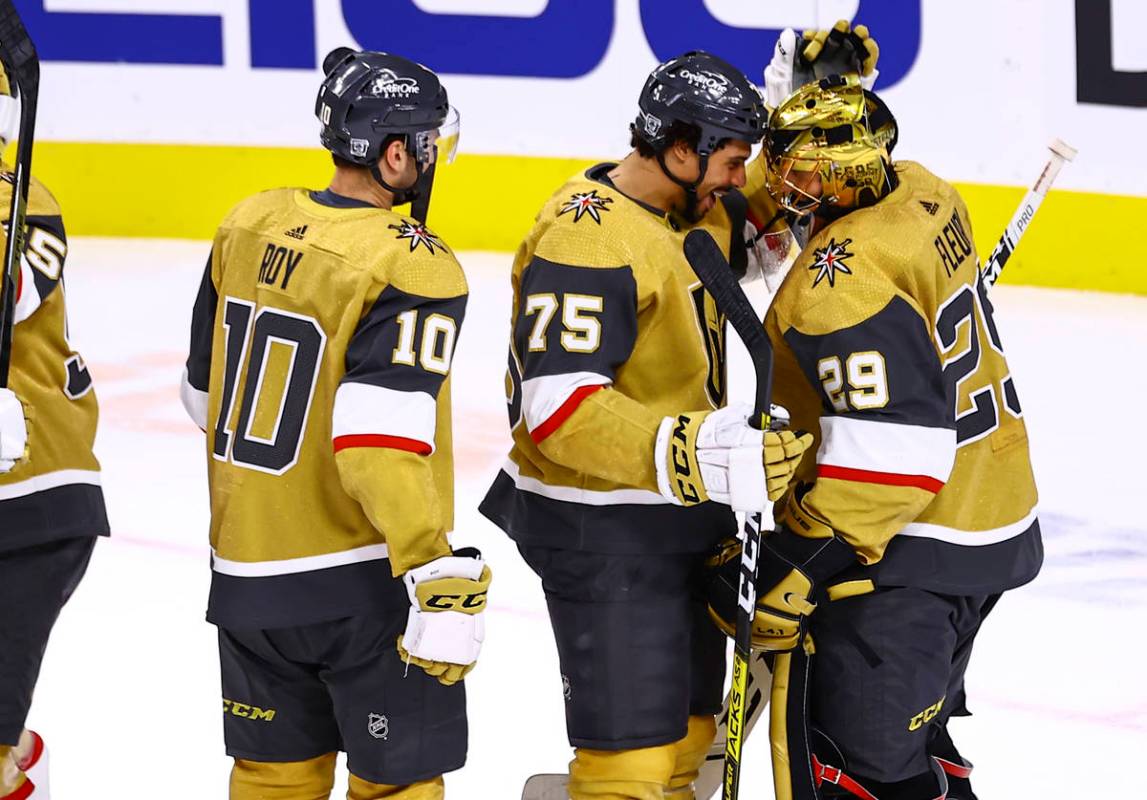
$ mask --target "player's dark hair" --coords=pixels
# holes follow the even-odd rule
[[[698,126],[679,120],[674,120],[666,130],[664,142],[660,147],[656,147],[651,144],[643,137],[639,135],[634,125],[630,125],[631,138],[630,147],[636,149],[640,157],[652,159],[678,141],[683,142],[691,149],[695,150],[700,142],[701,131]]]
[[[630,129],[631,134],[630,145],[643,158],[652,159],[677,142],[683,142],[692,150],[696,150],[700,140],[701,132],[699,127],[682,121],[675,121],[668,127],[665,141],[659,148],[652,145],[635,130],[635,126],[631,124]],[[724,147],[728,142],[732,141],[731,137],[725,137],[718,141],[716,149]]]

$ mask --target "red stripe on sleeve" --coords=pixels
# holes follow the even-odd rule
[[[17,269],[16,292],[16,302],[18,303],[21,297],[24,282],[22,269]]]
[[[36,787],[31,780],[25,777],[24,782],[12,792],[1,797],[0,800],[25,800],[31,796]]]
[[[606,387],[602,384],[582,386],[574,390],[571,394],[553,414],[540,425],[530,432],[531,438],[537,445],[558,429],[564,422],[578,408],[585,398],[594,392]]]
[[[817,475],[821,477],[859,482],[885,485],[914,487],[936,494],[942,489],[945,483],[930,476],[922,475],[908,475],[826,465],[819,465]]]
[[[335,437],[333,441],[334,450],[336,453],[344,449],[358,447],[388,448],[411,452],[420,455],[429,455],[432,451],[432,446],[419,440],[403,437],[378,434],[354,434]]]

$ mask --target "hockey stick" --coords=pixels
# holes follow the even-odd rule
[[[752,424],[764,431],[771,427],[771,409],[773,353],[771,345],[751,304],[745,296],[729,265],[712,236],[698,228],[685,237],[684,252],[689,263],[743,342],[752,361],[756,377],[756,388]],[[739,794],[741,756],[748,702],[747,685],[751,651],[751,626],[756,600],[756,578],[764,518],[768,517],[768,528],[772,526],[772,508],[770,503],[763,513],[748,514],[745,519],[734,643],[733,672],[729,701],[722,792],[722,800],[736,800]]]
[[[37,53],[22,23],[12,0],[0,0],[0,57],[7,69],[10,83],[17,87],[20,103],[19,139],[8,219],[8,231],[0,287],[0,388],[7,388],[12,345],[16,292],[25,240],[25,221],[31,172],[32,149],[40,73]]]
[[[1065,162],[1072,161],[1077,154],[1076,150],[1057,138],[1048,145],[1051,155],[1033,186],[1025,195],[981,272],[981,279],[988,289],[994,285],[1020,239],[1026,231],[1033,217]]]

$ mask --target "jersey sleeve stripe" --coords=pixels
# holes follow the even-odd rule
[[[530,435],[535,444],[539,444],[557,430],[591,393],[606,387],[603,383],[594,385],[584,385],[574,390],[555,412],[540,425],[530,431]]]
[[[421,391],[404,391],[364,383],[344,382],[337,388],[333,412],[332,437],[338,450],[340,440],[347,446],[394,447],[415,452],[427,447],[426,453],[433,452],[436,433],[437,403],[429,393]],[[401,445],[394,442],[416,442],[420,449]],[[344,442],[353,440],[359,443],[349,445]]]
[[[420,455],[430,455],[433,451],[433,446],[425,442],[405,437],[380,434],[352,434],[334,437],[333,444],[335,453],[348,448],[362,447],[385,448],[407,451]]]
[[[13,319],[14,323],[19,323],[29,318],[39,307],[43,300],[32,274],[32,269],[26,257],[21,259],[21,263],[19,271],[19,278],[17,282]]]
[[[951,428],[928,427],[874,419],[863,419],[856,416],[826,416],[821,418],[822,440],[815,460],[819,466],[877,474],[931,478],[940,487],[948,480],[954,465],[956,452],[956,431]]]
[[[856,482],[919,488],[934,494],[938,493],[944,486],[944,482],[926,475],[913,475],[894,473],[880,472],[827,465],[819,465],[817,471],[817,478],[829,478]]]
[[[195,424],[203,430],[207,429],[208,408],[209,396],[208,392],[197,388],[191,384],[188,371],[185,366],[181,382],[180,397],[185,409]]]
[[[572,414],[583,399],[592,391],[612,383],[610,378],[600,373],[584,371],[541,376],[525,380],[522,385],[523,417],[534,441],[539,442],[551,434]]]

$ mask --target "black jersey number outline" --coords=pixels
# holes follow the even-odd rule
[[[1004,353],[1001,340],[992,314],[993,309],[982,281],[977,280],[975,287],[964,284],[939,307],[936,318],[935,333],[943,361],[943,377],[950,395],[954,397],[957,432],[957,447],[968,445],[989,435],[1000,426],[1000,407],[994,382],[968,387],[965,400],[962,391],[965,383],[979,372],[983,353],[979,330],[981,323],[987,332],[987,345],[1002,357]],[[999,395],[1007,412],[1015,418],[1020,418],[1022,413],[1013,380],[1009,374],[1001,380]],[[960,329],[965,324],[968,328],[967,346],[960,352],[953,352],[959,340]]]
[[[213,453],[215,458],[269,474],[282,475],[297,462],[315,388],[326,337],[320,325],[313,318],[269,307],[255,311],[255,303],[226,296],[222,321],[225,337],[225,372],[221,407],[214,434]],[[292,348],[285,389],[277,400],[278,412],[271,435],[265,438],[252,434],[253,414],[262,393],[268,354],[273,343]],[[234,430],[230,426],[241,367],[244,371],[242,398]],[[242,366],[246,354],[248,364]]]

